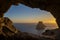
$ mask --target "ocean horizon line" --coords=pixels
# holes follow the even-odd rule
[[[42,23],[45,24],[57,24],[55,23]],[[36,23],[26,23],[27,24],[38,24]],[[14,22],[14,24],[16,23],[18,22]],[[22,23],[22,24],[26,24],[24,23]]]

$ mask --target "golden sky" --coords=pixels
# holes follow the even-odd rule
[[[52,20],[48,19],[43,20],[39,19],[12,19],[13,22],[18,23],[39,23],[37,22],[41,21],[45,23],[56,23],[55,20],[56,19],[50,19]]]

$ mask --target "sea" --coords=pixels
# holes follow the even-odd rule
[[[44,25],[46,25],[46,28],[45,29],[37,30],[36,27],[37,24],[35,23],[14,23],[15,28],[21,31],[21,32],[25,32],[34,34],[39,35],[46,31],[46,30],[50,30],[58,28],[57,27],[57,25],[55,24],[49,24],[45,23]]]

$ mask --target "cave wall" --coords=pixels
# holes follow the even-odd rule
[[[45,10],[51,12],[51,13],[56,19],[56,21],[60,29],[60,0],[0,0],[0,16],[3,17],[4,13],[6,13],[11,6],[12,5],[18,5],[20,3],[32,8],[38,8],[42,10]]]

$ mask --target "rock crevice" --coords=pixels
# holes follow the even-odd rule
[[[0,34],[1,34],[5,36],[7,35],[10,36],[13,35],[19,31],[14,27],[12,22],[9,18],[5,17],[1,18],[0,19]],[[12,35],[10,35],[10,34],[11,34]]]

